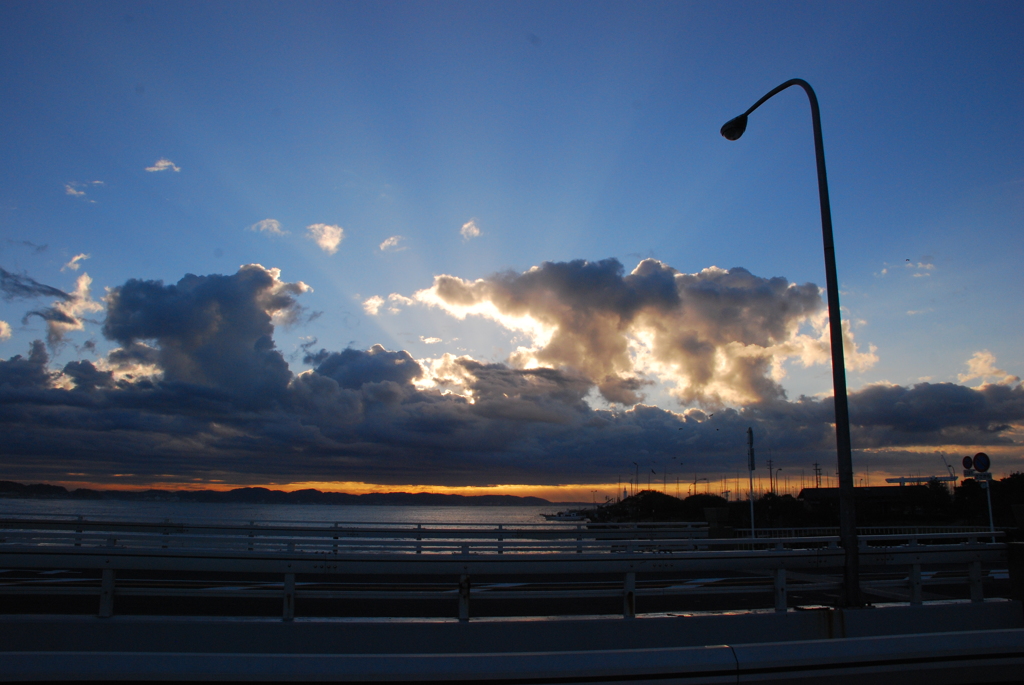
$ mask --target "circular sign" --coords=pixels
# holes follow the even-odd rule
[[[969,456],[965,456],[962,461],[963,469],[973,469],[973,459]]]
[[[990,459],[986,453],[979,453],[974,456],[973,462],[975,470],[982,472],[987,472],[991,465]]]

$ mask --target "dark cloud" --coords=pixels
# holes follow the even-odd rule
[[[135,473],[141,484],[172,475],[179,481],[195,478],[250,483],[312,480],[457,485],[613,482],[636,461],[678,474],[729,475],[744,465],[746,427],[753,426],[758,446],[772,449],[775,462],[788,468],[835,461],[832,399],[785,399],[765,385],[754,403],[705,411],[693,407],[679,414],[636,402],[630,409],[594,409],[586,399],[592,392],[639,394],[646,380],[585,363],[619,322],[634,322],[663,313],[656,336],[719,347],[732,335],[756,347],[786,336],[794,318],[814,307],[811,296],[781,279],[759,279],[742,270],[718,271],[698,279],[650,262],[627,276],[613,263],[573,263],[490,281],[454,284],[446,297],[474,302],[478,288],[492,288],[507,311],[550,317],[561,329],[548,366],[527,368],[446,355],[441,359],[416,361],[408,352],[383,348],[314,351],[315,339],[302,347],[309,370],[293,376],[273,342],[274,329],[307,286],[281,282],[278,272],[251,265],[232,275],[187,276],[174,285],[136,279],[110,291],[104,334],[121,345],[99,361],[70,361],[59,371],[50,370],[46,347],[36,340],[28,354],[0,362],[0,459],[8,478],[64,480],[66,472]],[[1017,447],[1024,419],[1024,390],[1018,382],[971,388],[955,384],[877,385],[850,394],[855,456],[879,462],[892,450],[890,469],[900,469],[925,448]],[[715,383],[770,381],[763,356],[735,356],[735,378],[716,370]],[[761,301],[769,312],[743,312]],[[589,285],[581,291],[572,287],[578,276]],[[716,328],[704,322],[713,315],[723,318]],[[562,309],[555,300],[563,295],[572,305]],[[659,358],[672,359],[682,342]],[[699,312],[685,321],[681,311]]]
[[[75,347],[76,351],[80,354],[85,353],[91,354],[95,354],[97,350],[97,341],[93,339],[89,339],[80,345]]]
[[[134,342],[122,348],[118,348],[110,352],[107,358],[109,363],[115,367],[126,368],[135,367],[139,365],[157,365],[159,362],[159,350],[142,343]]]
[[[47,369],[49,358],[45,347],[41,341],[35,341],[31,344],[28,358],[17,355],[7,360],[0,360],[0,389],[42,388],[47,387],[52,374]]]
[[[76,390],[83,391],[91,391],[101,388],[108,388],[113,386],[113,373],[109,371],[100,371],[88,360],[82,361],[73,361],[66,364],[63,370],[63,374],[71,379]]]
[[[366,352],[349,348],[339,353],[331,353],[324,356],[325,349],[316,355],[322,358],[316,369],[316,373],[334,379],[342,388],[355,389],[361,388],[365,383],[388,381],[402,385],[407,385],[423,375],[423,371],[419,364],[405,351],[391,352],[379,345],[375,345]]]
[[[36,316],[49,323],[58,323],[72,325],[76,323],[76,319],[72,316],[65,312],[53,307],[49,307],[44,309],[28,311],[23,318],[22,323],[26,324],[32,316]]]
[[[39,253],[45,252],[48,248],[47,244],[38,245],[29,241],[23,240],[16,240],[8,239],[7,243],[14,246],[26,247],[32,249],[34,252]]]
[[[11,273],[0,267],[0,291],[3,295],[3,299],[9,301],[16,299],[29,299],[39,297],[51,297],[66,301],[71,299],[72,295],[54,287],[40,283],[26,275]]]
[[[309,289],[303,284],[281,282],[277,271],[257,265],[246,265],[233,275],[185,276],[177,284],[166,285],[161,281],[132,280],[111,290],[107,299],[107,316],[103,328],[104,335],[128,348],[141,341],[155,341],[158,362],[167,381],[217,387],[246,397],[252,403],[274,402],[281,398],[291,377],[287,364],[273,341],[273,317],[289,318],[297,306],[294,297]]]

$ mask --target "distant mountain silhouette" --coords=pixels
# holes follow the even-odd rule
[[[195,491],[174,491],[154,489],[141,491],[77,489],[69,492],[65,487],[46,484],[24,484],[8,481],[0,481],[0,497],[11,498],[139,501],[173,501],[210,503],[287,504],[381,505],[402,506],[502,506],[547,505],[550,501],[536,497],[523,497],[508,495],[482,495],[470,496],[451,494],[394,492],[357,495],[308,489],[288,492],[258,487],[241,488],[228,491],[199,490]]]

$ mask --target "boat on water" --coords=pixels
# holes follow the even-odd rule
[[[562,522],[569,521],[585,521],[589,520],[585,511],[579,510],[568,510],[550,514],[540,514],[546,521],[558,521]]]

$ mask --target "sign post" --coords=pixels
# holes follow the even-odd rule
[[[965,456],[962,461],[964,469],[964,477],[977,479],[980,485],[986,492],[987,501],[990,524],[990,530],[993,534],[992,542],[996,542],[994,534],[995,533],[993,511],[991,497],[991,488],[992,474],[988,472],[991,465],[990,459],[986,453],[980,452],[975,455],[973,459],[969,456]]]
[[[748,454],[749,490],[750,511],[751,525],[751,539],[755,539],[754,497],[753,492],[753,474],[755,467],[755,462],[753,442],[753,436],[752,427],[748,427],[747,432]]]

